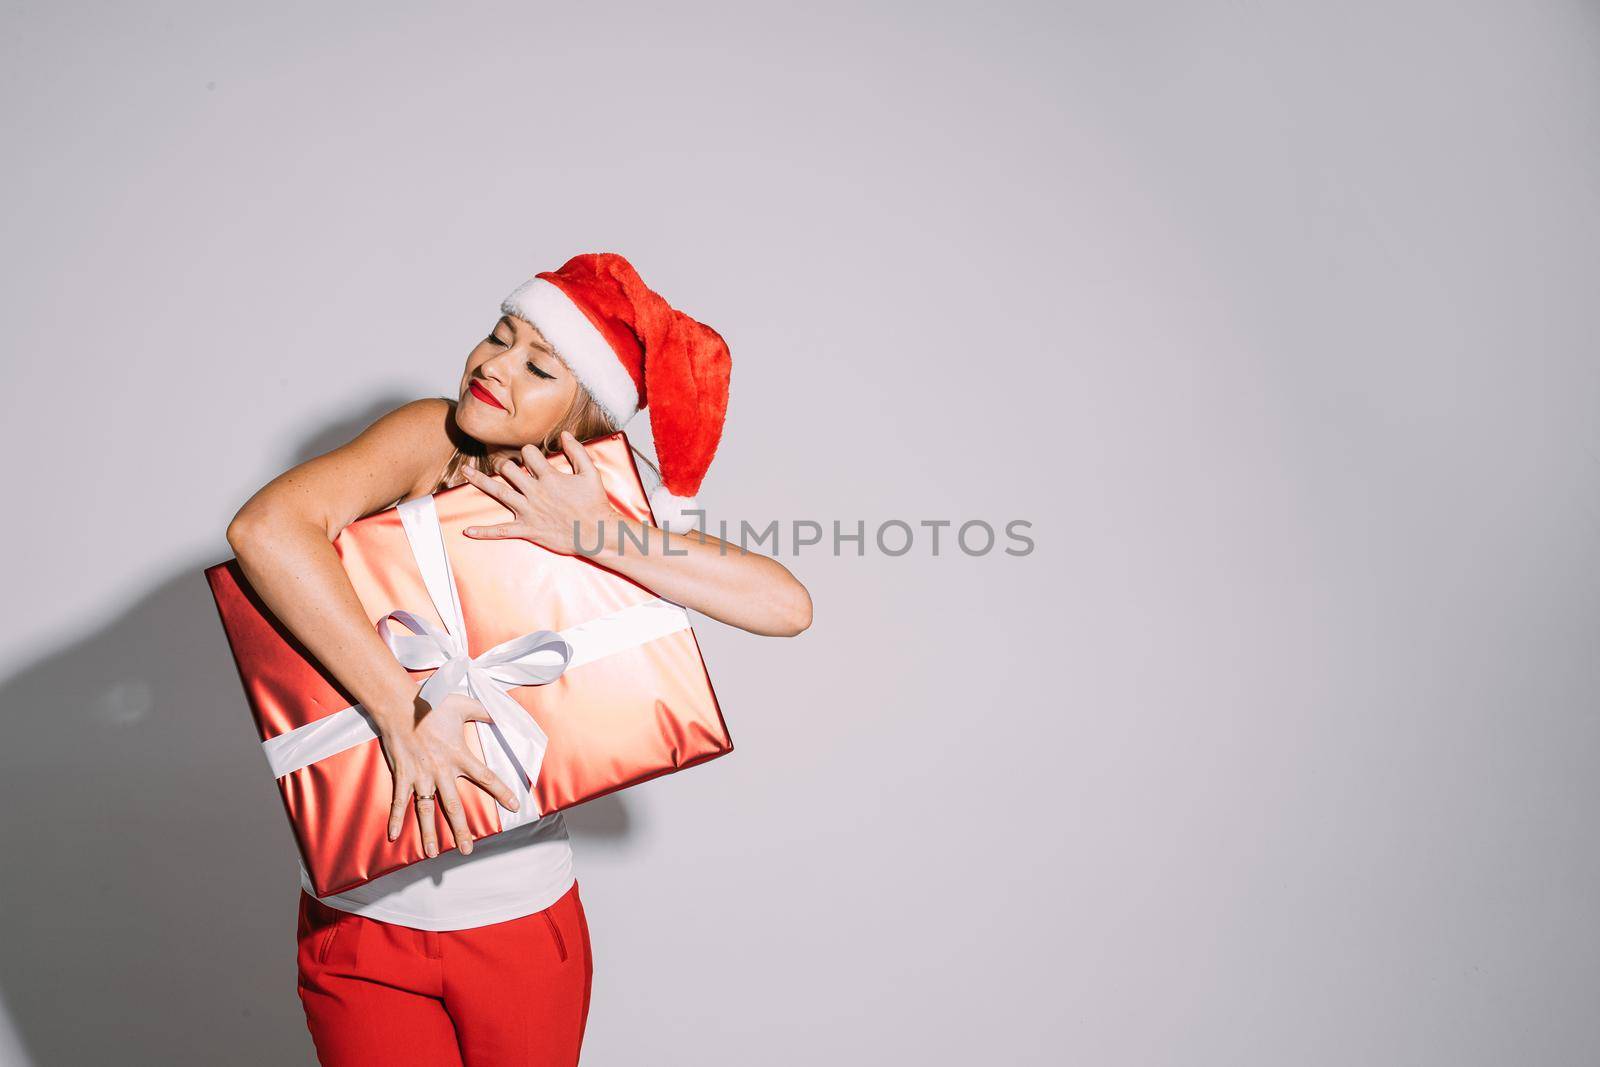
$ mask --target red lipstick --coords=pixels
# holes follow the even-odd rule
[[[469,384],[469,392],[481,401],[501,410],[506,410],[504,406],[484,387],[476,380],[472,380]]]

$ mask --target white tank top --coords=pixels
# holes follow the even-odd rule
[[[555,903],[575,882],[573,855],[561,811],[477,841],[470,856],[453,850],[382,876],[352,890],[318,898],[331,907],[402,926],[431,931],[466,929],[518,918],[540,911]],[[307,894],[316,895],[302,862],[300,880]]]

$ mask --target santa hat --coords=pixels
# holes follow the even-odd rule
[[[727,345],[716,331],[675,309],[644,283],[626,258],[612,253],[591,253],[574,256],[558,270],[538,273],[503,301],[502,311],[532,323],[618,428],[648,405],[663,484],[650,496],[657,524],[685,530],[695,523],[684,511],[697,508],[695,498],[721,438],[727,405],[731,358]]]

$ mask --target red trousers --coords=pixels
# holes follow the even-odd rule
[[[326,1067],[569,1067],[578,1063],[593,976],[588,927],[576,883],[551,907],[524,917],[471,929],[435,932],[416,930],[334,909],[301,891],[298,922],[298,990],[320,1063]]]

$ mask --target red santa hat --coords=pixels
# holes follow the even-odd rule
[[[693,517],[682,514],[697,507],[695,497],[720,441],[727,407],[731,355],[718,332],[675,309],[644,283],[629,261],[612,252],[575,255],[558,270],[537,273],[502,302],[502,311],[533,324],[619,429],[648,404],[662,483],[650,499],[657,523],[682,530],[693,526]]]

